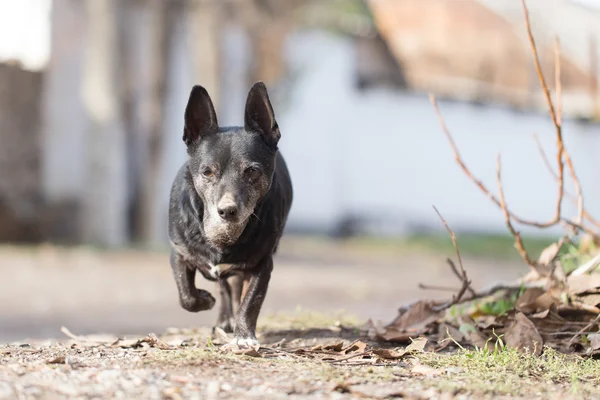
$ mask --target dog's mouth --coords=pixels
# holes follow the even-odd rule
[[[218,248],[222,248],[234,244],[239,238],[245,229],[247,224],[248,218],[240,222],[221,222],[213,221],[209,218],[205,218],[204,223],[205,237],[212,246]]]

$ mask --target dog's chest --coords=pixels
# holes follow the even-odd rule
[[[222,263],[220,264],[210,264],[209,268],[209,273],[214,279],[218,279],[222,273],[228,270],[234,266],[236,264],[226,263]]]

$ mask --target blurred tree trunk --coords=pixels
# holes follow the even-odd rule
[[[262,11],[260,22],[249,24],[248,30],[252,51],[252,55],[253,59],[249,73],[249,85],[257,81],[264,81],[266,85],[274,85],[282,78],[285,72],[285,63],[283,51],[283,47],[286,39],[292,27],[292,22],[287,15],[272,15]]]
[[[149,73],[146,87],[148,91],[143,101],[143,113],[144,125],[141,132],[142,137],[139,155],[139,164],[133,203],[133,230],[135,239],[146,244],[155,244],[161,240],[161,233],[167,229],[162,222],[160,210],[161,197],[158,191],[163,168],[162,150],[164,145],[164,121],[166,113],[166,101],[169,77],[169,71],[174,33],[175,19],[178,14],[179,6],[176,2],[164,0],[152,0],[144,4],[150,8],[149,41],[149,58],[144,66]]]
[[[107,246],[123,246],[127,240],[127,222],[126,218],[127,192],[125,137],[119,104],[120,92],[120,82],[117,70],[119,66],[119,55],[117,39],[117,19],[119,0],[86,0],[85,4],[88,24],[88,32],[83,77],[83,101],[88,120],[86,151],[87,170],[84,200],[83,230],[87,241]]]
[[[221,95],[220,90],[220,66],[221,58],[220,53],[222,26],[224,23],[224,15],[221,1],[206,1],[188,0],[187,5],[187,9],[189,17],[191,36],[190,47],[193,60],[193,78],[194,84],[199,84],[205,87],[210,95],[218,114],[220,110]]]
[[[82,208],[83,196],[86,190],[85,130],[87,125],[85,111],[81,99],[83,68],[86,46],[86,8],[84,3],[70,0],[53,0],[51,11],[51,50],[49,64],[44,74],[43,90],[41,150],[41,164],[44,200],[49,208],[45,225],[49,239],[53,241],[70,242],[78,242],[82,240],[83,217]]]
[[[250,64],[247,78],[249,85],[257,81],[264,81],[267,86],[276,84],[283,76],[285,72],[285,62],[283,48],[288,35],[294,27],[296,12],[309,2],[305,0],[248,0],[232,8],[233,12],[242,23],[245,28],[249,38],[252,60]]]
[[[133,239],[137,239],[135,230],[137,213],[135,211],[139,196],[139,173],[141,169],[140,160],[140,128],[137,117],[138,95],[137,90],[140,81],[139,60],[140,56],[139,50],[145,31],[140,17],[144,14],[145,3],[139,0],[124,0],[121,4],[117,31],[120,63],[121,93],[120,104],[125,134],[127,161],[126,159],[128,196],[127,211],[127,218],[128,236]]]

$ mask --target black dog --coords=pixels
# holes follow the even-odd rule
[[[171,245],[171,265],[178,289],[181,306],[188,311],[195,312],[212,309],[216,301],[209,292],[196,288],[194,281],[196,270],[209,280],[217,281],[220,289],[221,304],[217,325],[226,331],[234,333],[234,343],[241,346],[253,346],[258,344],[255,333],[257,319],[265,297],[273,265],[272,259],[283,231],[291,205],[293,194],[291,180],[284,160],[278,150],[279,130],[265,85],[259,81],[249,91],[245,111],[244,127],[219,128],[213,104],[206,90],[200,86],[193,86],[185,112],[185,123],[183,139],[187,146],[188,160],[178,172],[171,190],[169,214],[169,234]]]

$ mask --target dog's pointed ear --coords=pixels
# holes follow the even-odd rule
[[[183,140],[188,147],[202,137],[208,135],[218,132],[218,125],[216,113],[211,99],[208,93],[204,87],[196,85],[192,88],[188,102],[185,111],[185,120]]]
[[[277,144],[281,136],[269,98],[266,87],[263,82],[258,82],[253,85],[249,92],[246,104],[245,113],[245,130],[258,133],[262,135],[266,141],[268,145],[277,150]]]

